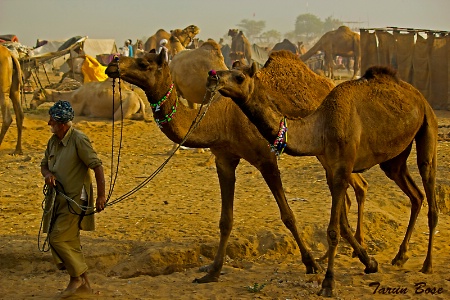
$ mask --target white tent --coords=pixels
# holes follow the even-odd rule
[[[95,58],[97,55],[106,54],[113,54],[117,53],[117,49],[116,44],[114,39],[93,39],[87,38],[84,42],[83,49],[86,55],[89,55]]]

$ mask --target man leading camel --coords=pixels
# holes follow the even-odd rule
[[[46,198],[46,208],[49,205],[47,201],[54,201],[52,213],[45,214],[44,225],[48,234],[50,247],[55,264],[61,270],[67,270],[70,276],[69,284],[63,293],[63,296],[81,292],[92,292],[87,275],[87,267],[80,243],[80,230],[94,230],[93,208],[85,212],[80,209],[80,205],[92,207],[94,203],[93,192],[90,175],[89,168],[94,170],[97,186],[96,212],[100,212],[104,209],[106,201],[105,192],[105,182],[102,164],[86,135],[72,126],[74,112],[69,102],[60,100],[53,105],[49,111],[50,118],[48,124],[51,128],[53,135],[48,142],[44,157],[41,162],[41,173],[44,177],[46,185],[51,189],[57,190],[55,197]]]

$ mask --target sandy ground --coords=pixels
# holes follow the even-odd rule
[[[203,276],[198,268],[212,261],[219,239],[220,193],[215,168],[204,164],[210,156],[210,152],[200,153],[190,150],[182,150],[147,184],[134,194],[97,215],[97,231],[82,233],[82,241],[94,294],[88,298],[99,299],[315,299],[323,276],[307,275],[294,240],[281,221],[276,204],[260,173],[243,160],[237,170],[237,184],[235,204],[234,226],[222,275],[218,283],[194,284],[193,279]],[[434,248],[434,274],[426,275],[419,272],[425,256],[428,236],[427,207],[422,208],[411,242],[409,251],[410,259],[402,268],[391,265],[405,232],[409,217],[409,200],[383,173],[377,166],[364,174],[370,185],[365,210],[365,228],[368,253],[379,262],[379,273],[367,275],[363,273],[364,266],[351,255],[352,251],[346,241],[341,241],[336,262],[336,290],[338,299],[450,299],[450,245],[448,241],[450,221],[449,208],[441,210]],[[39,252],[38,235],[42,213],[43,181],[39,171],[39,165],[47,141],[51,134],[47,124],[47,111],[45,107],[35,112],[27,112],[24,125],[23,156],[11,156],[17,135],[15,125],[11,128],[0,148],[1,165],[0,210],[0,299],[58,299],[68,280],[67,273],[55,269],[49,252]],[[154,122],[125,120],[122,133],[122,148],[118,159],[121,128],[117,123],[113,131],[111,121],[75,118],[75,126],[88,134],[104,163],[108,183],[114,182],[111,201],[131,190],[155,172],[166,159],[172,144],[159,130]],[[316,257],[320,257],[327,248],[326,236],[330,207],[330,196],[325,181],[323,170],[315,158],[282,155],[279,164],[288,201],[297,218],[298,224]],[[440,191],[450,187],[450,142],[441,138],[438,147],[438,164],[437,183]],[[450,111],[438,111],[443,138],[450,123]],[[421,186],[413,152],[410,158],[411,171],[417,183]],[[350,221],[353,227],[356,220],[356,204],[350,211]],[[389,287],[401,294],[383,294]]]

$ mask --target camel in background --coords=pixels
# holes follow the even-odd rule
[[[175,36],[182,43],[183,47],[187,47],[191,43],[194,38],[200,31],[198,27],[194,25],[190,25],[183,29],[179,29],[171,30],[169,33],[163,29],[159,29],[155,34],[149,37],[145,43],[144,48],[145,52],[148,52],[153,49],[157,50],[159,48],[160,44],[159,44],[162,39],[170,40],[171,35]],[[166,46],[170,52],[170,46],[168,43]]]
[[[286,50],[291,52],[294,54],[299,55],[301,54],[300,50],[299,45],[303,45],[302,49],[304,49],[304,47],[302,42],[299,42],[298,45],[296,45],[288,40],[289,39],[284,39],[283,41],[276,44],[273,47],[270,51],[269,53],[272,53],[273,51]]]
[[[300,58],[305,62],[311,57],[320,51],[324,52],[325,66],[328,77],[334,79],[334,58],[337,56],[350,57],[354,58],[353,74],[351,79],[355,78],[360,68],[361,59],[360,38],[359,34],[350,30],[347,26],[340,26],[338,29],[325,33],[314,46],[305,53]]]
[[[231,36],[232,40],[231,47],[230,58],[234,63],[234,60],[238,60],[242,61],[245,58],[247,65],[252,63],[252,55],[251,44],[242,32],[237,29],[229,29],[228,36]]]
[[[266,183],[269,187],[278,205],[282,221],[292,234],[298,244],[304,265],[307,273],[315,273],[321,269],[320,265],[316,262],[298,230],[294,215],[286,200],[277,163],[277,158],[267,145],[266,140],[262,137],[254,126],[230,99],[217,95],[208,107],[208,111],[195,129],[190,134],[184,145],[189,147],[202,148],[209,147],[216,158],[216,166],[221,191],[222,203],[220,222],[220,239],[218,249],[212,264],[207,267],[208,274],[194,281],[201,283],[218,281],[226,252],[227,243],[231,233],[233,218],[233,209],[236,175],[236,169],[241,159],[245,159],[260,171]],[[107,75],[114,78],[119,77],[143,89],[152,108],[155,120],[165,135],[177,144],[183,140],[194,119],[198,116],[198,111],[179,104],[177,90],[172,90],[173,82],[168,64],[164,59],[164,53],[157,54],[149,53],[142,59],[138,60],[126,57],[110,63],[106,71]],[[301,107],[312,109],[318,105],[313,103],[324,97],[328,92],[330,88],[311,88],[303,84],[295,91],[284,96],[302,99],[306,102]],[[303,98],[305,94],[314,95],[314,99]]]
[[[66,100],[70,102],[75,112],[75,116],[85,116],[89,117],[113,119],[115,121],[119,121],[123,118],[145,119],[145,104],[141,97],[134,91],[130,89],[122,81],[120,86],[121,92],[119,95],[119,87],[115,87],[114,102],[112,101],[113,97],[112,80],[109,79],[105,81],[96,82],[88,82],[77,89],[69,91],[62,91],[50,89],[36,90],[30,103],[30,108],[35,109],[40,105],[46,102],[55,102],[59,100]],[[141,116],[136,116],[137,112],[141,112]]]
[[[17,58],[11,54],[10,50],[0,44],[0,103],[2,115],[2,126],[0,134],[0,146],[12,122],[11,109],[11,102],[15,113],[18,137],[17,135],[16,147],[12,155],[18,155],[23,154],[21,141],[24,116],[23,110],[20,101],[20,89],[22,85],[22,74],[19,62]]]
[[[376,273],[379,265],[352,236],[346,218],[344,203],[346,191],[351,179],[351,174],[365,171],[376,165],[380,166],[388,178],[392,179],[409,198],[411,202],[411,216],[406,233],[392,264],[401,266],[408,260],[407,251],[410,238],[425,197],[408,172],[407,162],[414,140],[416,144],[417,163],[428,203],[429,240],[427,254],[421,272],[432,273],[432,249],[438,218],[438,211],[435,192],[438,125],[434,111],[420,92],[409,84],[399,79],[393,70],[383,67],[373,67],[368,69],[362,78],[342,83],[334,88],[315,112],[303,118],[290,117],[280,111],[280,99],[271,96],[274,92],[272,87],[259,80],[257,65],[253,63],[252,67],[229,71],[218,71],[208,78],[208,88],[212,91],[217,90],[223,95],[231,98],[257,127],[260,132],[272,146],[284,149],[285,153],[295,156],[318,156],[331,172],[327,172],[332,199],[331,217],[327,231],[328,249],[328,267],[319,295],[330,297],[334,295],[335,290],[334,273],[334,262],[341,231],[344,238],[348,240],[362,263],[366,266],[365,273]],[[289,141],[285,138],[288,131]]]

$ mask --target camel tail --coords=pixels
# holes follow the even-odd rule
[[[19,89],[22,85],[23,87],[23,76],[19,61],[18,60],[14,55],[11,55],[13,62],[14,67],[16,70],[16,80],[17,80],[19,84]]]

